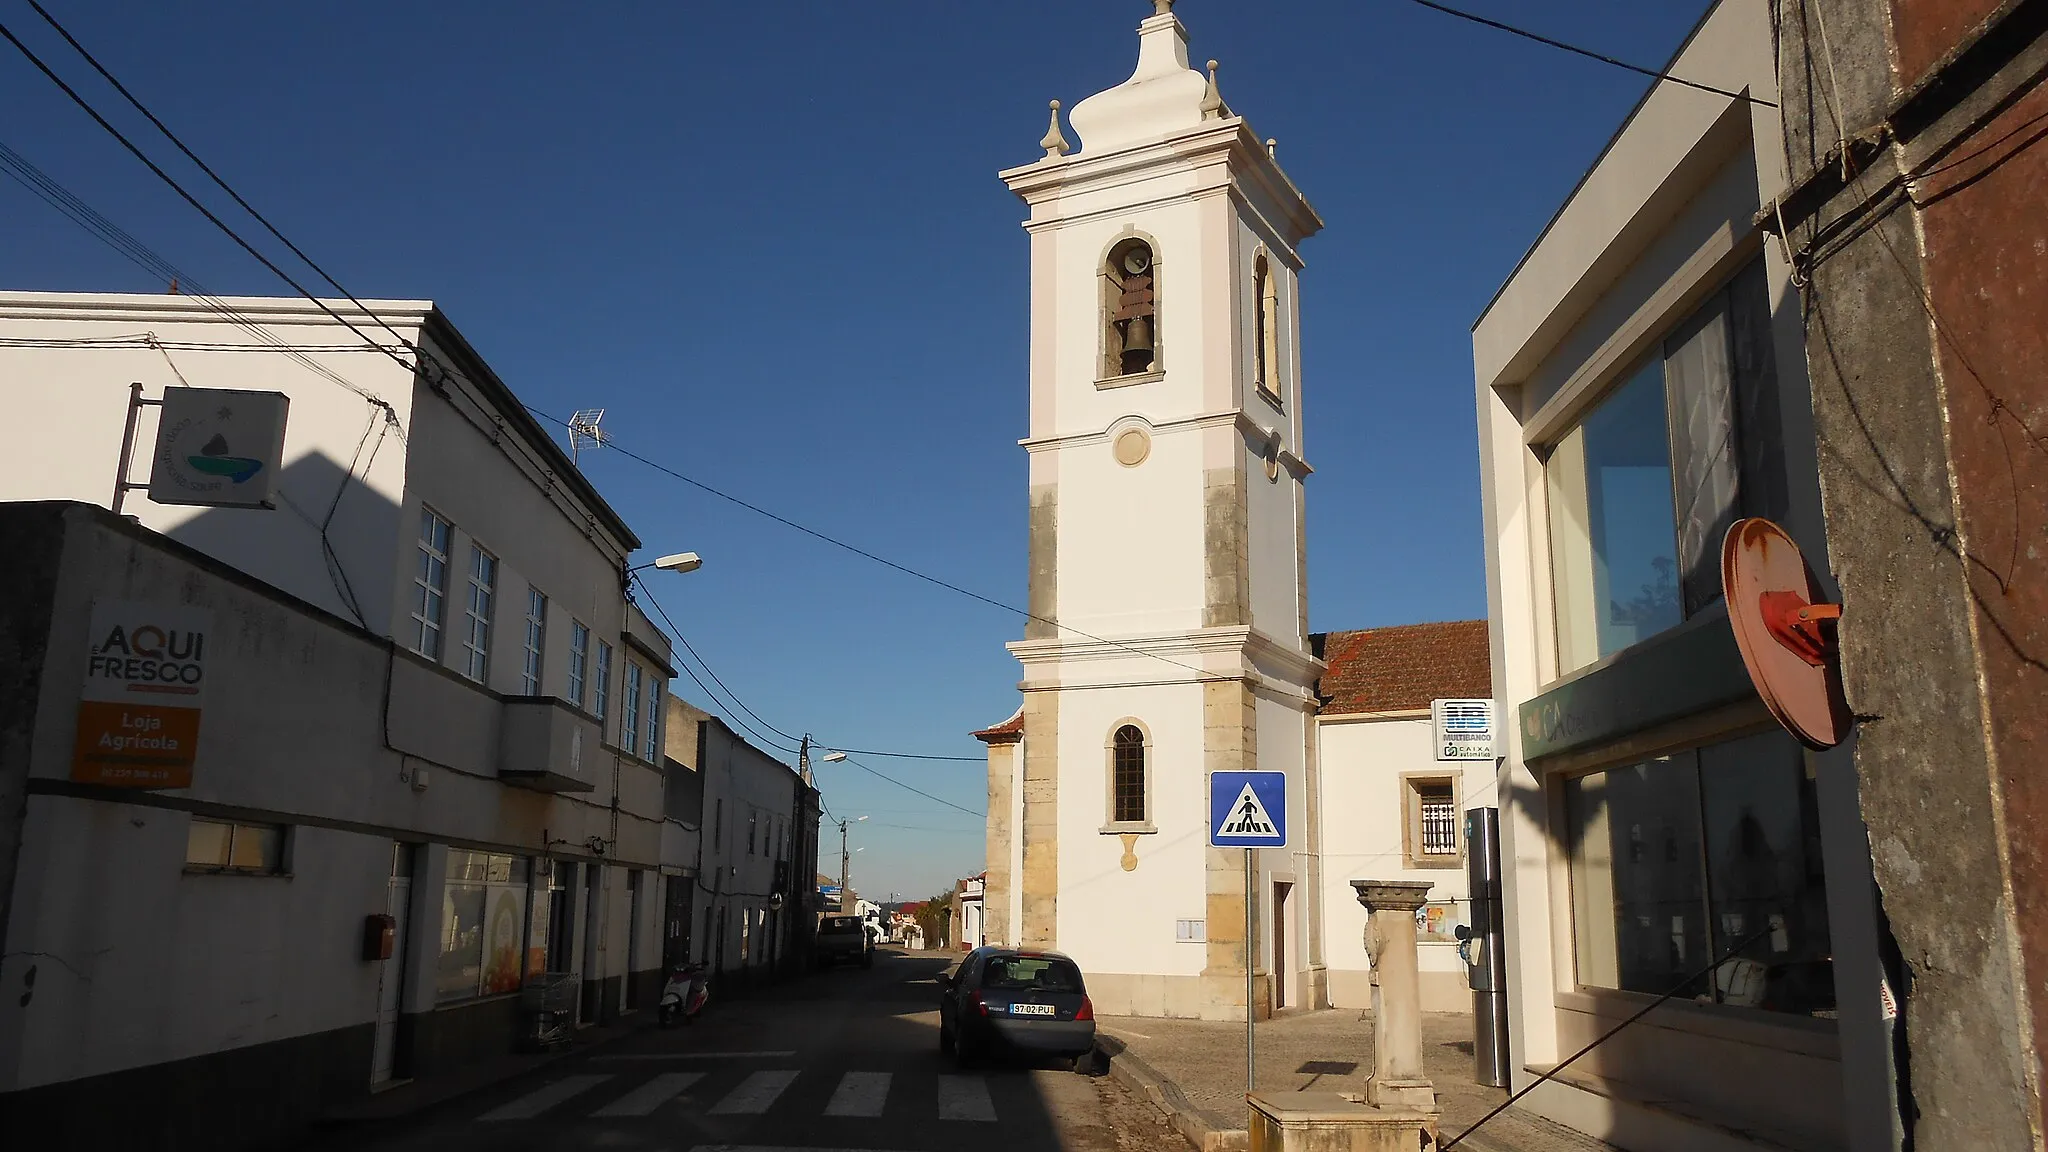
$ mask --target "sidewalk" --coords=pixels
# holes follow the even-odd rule
[[[1111,1059],[1111,1073],[1169,1113],[1180,1131],[1203,1152],[1245,1148],[1245,1031],[1242,1023],[1106,1016],[1098,1018],[1098,1032]],[[1371,1072],[1372,1026],[1369,1012],[1337,1009],[1311,1012],[1288,1012],[1256,1026],[1257,1086],[1261,1092],[1328,1091],[1363,1093]],[[1463,1131],[1506,1098],[1507,1092],[1474,1084],[1470,1016],[1432,1013],[1423,1016],[1424,1064],[1438,1094],[1444,1139]],[[1613,1147],[1517,1108],[1502,1113],[1456,1147],[1474,1152],[1617,1152]]]

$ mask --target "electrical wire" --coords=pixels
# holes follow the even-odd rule
[[[673,636],[680,637],[680,630],[648,586],[638,573],[632,573],[631,579],[643,592]],[[781,744],[752,727],[741,716],[729,715],[730,719],[768,747],[786,754],[798,754],[799,748]],[[706,684],[687,663],[679,661],[684,671],[714,705],[722,709],[726,707],[724,700]]]
[[[79,107],[164,183],[251,256],[333,319],[347,328],[369,345],[379,349],[408,371],[417,372],[417,367],[392,350],[385,348],[307,289],[216,215],[129,139],[24,43],[4,22],[0,22],[0,34]],[[390,405],[365,393],[365,398]]]
[[[1648,77],[1660,82],[1668,82],[1714,94],[1771,108],[1780,107],[1775,102],[1672,75],[1668,70],[1655,70],[1596,52],[1524,29],[1430,0],[1408,0],[1415,4],[1451,16],[1526,39]]]
[[[197,155],[152,112],[36,0],[27,0],[31,8],[48,24],[118,92],[188,159],[210,178],[246,212],[282,243],[310,269],[393,336],[402,345],[410,345],[405,337],[380,316],[372,314],[368,308],[279,230]]]
[[[704,492],[815,539],[854,554],[895,571],[987,605],[1105,645],[1170,664],[1209,679],[1217,678],[1212,671],[1098,635],[975,592],[961,586],[890,560],[860,547],[806,526],[618,445],[616,441],[608,437],[605,442],[606,448]],[[526,409],[537,417],[567,429],[569,422],[527,404]]]
[[[955,803],[929,793],[880,772],[849,756],[844,762],[852,765],[880,779],[930,800],[969,815],[985,819],[988,814]]]

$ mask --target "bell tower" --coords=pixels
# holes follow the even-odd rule
[[[1082,963],[1101,1011],[1244,1019],[1246,963],[1265,974],[1251,1011],[1263,1016],[1277,992],[1289,1005],[1322,1003],[1312,713],[1319,670],[1307,637],[1298,248],[1322,223],[1245,120],[1222,101],[1214,60],[1205,74],[1189,67],[1188,33],[1167,0],[1139,25],[1138,63],[1131,77],[1072,108],[1070,142],[1056,101],[1040,159],[1001,175],[1027,206],[1030,256],[1029,612],[1024,638],[1008,646],[1024,667],[1020,748],[1004,759],[1014,778],[991,781],[990,882],[991,923],[1006,942],[1061,948]],[[1245,852],[1206,847],[1209,772],[1253,768],[1287,772],[1292,823],[1288,848],[1261,850],[1254,862],[1254,939],[1246,941]]]

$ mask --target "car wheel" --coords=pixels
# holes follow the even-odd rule
[[[1072,1058],[1069,1069],[1073,1073],[1083,1075],[1092,1075],[1095,1067],[1095,1053],[1091,1051]]]
[[[955,1054],[955,1038],[949,1030],[942,1026],[940,1030],[939,1045],[942,1055],[950,1057]]]
[[[980,1058],[979,1045],[972,1045],[964,1034],[954,1037],[954,1057],[956,1066],[963,1071],[973,1068]]]

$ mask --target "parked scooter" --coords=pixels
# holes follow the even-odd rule
[[[658,1012],[660,1024],[665,1027],[673,1024],[679,1018],[686,1024],[694,1023],[708,1001],[708,966],[702,962],[673,968],[660,998]]]

